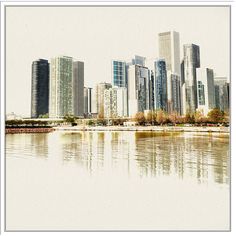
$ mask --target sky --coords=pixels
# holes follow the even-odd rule
[[[158,57],[158,33],[173,30],[180,33],[180,54],[182,60],[183,54],[183,44],[192,43],[200,45],[200,52],[201,68],[212,68],[217,76],[226,76],[229,80],[230,70],[230,7],[221,6],[215,7],[211,6],[205,7],[196,6],[188,7],[163,7],[158,6],[152,7],[83,7],[41,7],[22,7],[7,7],[6,12],[6,81],[6,113],[14,112],[19,115],[30,116],[31,90],[31,65],[33,61],[41,58],[49,60],[53,57],[61,55],[72,56],[75,60],[84,61],[84,72],[85,86],[93,87],[100,82],[111,82],[111,59],[117,59],[129,62],[136,55],[147,57],[147,65],[152,65],[152,61]]]

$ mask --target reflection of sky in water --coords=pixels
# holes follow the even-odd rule
[[[167,177],[176,177],[183,180],[189,178],[195,179],[199,183],[207,183],[212,182],[222,184],[229,184],[229,138],[217,135],[200,134],[176,133],[140,132],[128,132],[92,132],[62,133],[56,132],[48,134],[22,134],[6,135],[6,156],[9,158],[15,157],[20,158],[29,158],[44,157],[48,160],[59,165],[75,165],[81,171],[86,171],[91,175],[101,175],[104,173],[113,175],[149,177],[154,177],[158,176]]]

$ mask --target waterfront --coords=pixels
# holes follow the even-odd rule
[[[122,131],[124,132],[110,132],[106,131],[86,132],[81,131],[71,132],[57,131],[45,134],[6,134],[6,225],[8,230],[50,230],[107,230],[111,229],[130,230],[229,230],[229,171],[230,167],[229,146],[229,136],[221,134],[195,133],[177,132],[173,133]]]

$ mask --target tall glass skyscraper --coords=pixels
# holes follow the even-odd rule
[[[126,68],[126,63],[124,61],[120,61],[114,60],[112,62],[112,82],[113,86],[122,87],[127,87],[127,83]]]
[[[214,78],[214,74],[212,69],[206,68],[204,69],[197,69],[197,73],[198,91],[197,89],[198,97],[198,110],[202,110],[205,116],[206,115],[207,115],[210,110],[214,108],[215,108],[215,93]],[[204,96],[203,97],[202,92],[204,92]],[[204,104],[203,102],[204,100]]]
[[[48,61],[43,59],[39,59],[39,60],[33,62],[32,65],[32,74],[31,95],[31,117],[33,118],[37,118],[41,115],[44,115],[48,113],[49,109],[49,65]]]
[[[59,56],[52,59],[50,69],[50,95],[49,104],[50,102],[49,111],[49,116],[52,118],[60,118],[66,115],[83,116],[84,110],[84,62],[74,62],[72,57],[63,56]]]
[[[161,110],[167,111],[167,78],[166,65],[165,60],[158,60],[154,62],[155,78],[155,109],[163,109]]]
[[[215,99],[216,107],[223,111],[228,112],[229,110],[229,92],[227,78],[225,77],[216,77],[214,78],[215,92]]]
[[[166,70],[176,74],[180,75],[180,48],[179,33],[174,31],[168,31],[170,32],[165,32],[159,33],[159,57],[160,59],[164,59],[166,63]]]
[[[182,83],[182,106],[183,114],[190,113],[194,113],[196,110],[198,106],[197,93],[197,82],[196,69],[200,67],[200,51],[199,46],[192,44],[187,44],[185,45],[184,46],[184,56],[183,65],[180,67],[184,70],[180,70],[182,71],[181,78],[182,76],[182,82],[184,81],[184,83]]]
[[[160,59],[164,59],[166,64],[167,78],[167,99],[166,110],[170,113],[177,110],[176,109],[176,105],[180,101],[174,101],[175,97],[172,97],[173,94],[177,94],[179,92],[177,91],[172,91],[172,88],[176,88],[173,85],[173,78],[177,77],[178,75],[180,80],[180,46],[179,33],[174,31],[167,31],[169,32],[165,32],[159,33],[159,57]]]
[[[150,74],[148,69],[149,68],[138,65],[131,65],[130,67],[129,65],[128,78],[128,108],[129,116],[133,116],[138,112],[144,112],[144,110],[149,110],[149,83],[150,79],[149,76]]]

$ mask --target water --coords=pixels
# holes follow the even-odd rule
[[[230,168],[229,137],[224,135],[214,135],[195,133],[175,133],[141,132],[124,131],[118,132],[62,132],[59,131],[47,134],[12,134],[6,135],[6,224],[7,230],[228,230],[230,218],[229,185]]]

